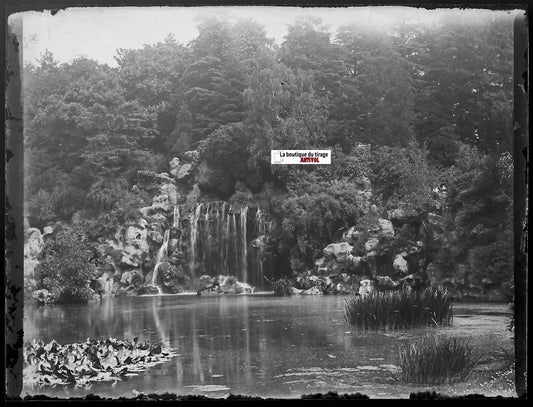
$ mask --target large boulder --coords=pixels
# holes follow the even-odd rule
[[[145,227],[141,227],[132,225],[126,228],[124,240],[126,245],[131,245],[136,247],[143,252],[149,252],[149,246],[147,240],[147,231]]]
[[[393,267],[395,271],[403,275],[408,274],[408,264],[406,259],[405,258],[406,254],[407,253],[403,252],[395,256],[393,263]]]
[[[394,237],[394,228],[392,222],[386,219],[379,218],[376,227],[368,231],[370,237],[374,237],[378,238],[385,237],[391,238]]]
[[[151,230],[147,232],[147,238],[151,241],[157,244],[161,244],[163,241],[163,236],[159,230]]]
[[[258,249],[261,251],[265,249],[267,242],[267,236],[263,235],[262,235],[251,241],[251,246],[256,249]]]
[[[346,230],[343,234],[343,235],[341,239],[342,241],[352,245],[357,241],[362,234],[362,232],[358,231],[357,231],[355,226],[353,226]]]
[[[318,286],[315,286],[308,289],[298,289],[294,287],[292,287],[292,294],[307,295],[322,295],[323,293]]]
[[[193,163],[198,161],[199,157],[199,152],[196,150],[189,150],[191,151],[186,151],[183,156],[185,161],[189,163]]]
[[[170,207],[169,198],[167,194],[161,194],[153,197],[152,202],[152,207],[161,209],[162,211],[166,212],[170,210]]]
[[[161,205],[157,204],[159,205],[154,205],[140,208],[139,211],[140,212],[142,217],[148,220],[149,220],[153,217],[162,217],[166,219],[166,217],[164,213],[171,209],[169,205]]]
[[[345,242],[335,243],[330,244],[325,248],[323,250],[324,255],[326,259],[330,259],[335,258],[338,262],[343,263],[347,262],[348,256],[352,253],[353,246],[352,246]]]
[[[341,283],[337,283],[335,288],[337,294],[346,295],[353,294],[354,292],[353,288],[349,285],[343,282],[339,282]]]
[[[24,271],[25,275],[29,276],[33,276],[34,271],[36,267],[39,263],[38,258],[44,246],[44,243],[42,235],[39,229],[35,228],[30,228],[25,230],[24,255]]]
[[[180,166],[178,171],[176,177],[178,180],[183,180],[189,177],[192,173],[192,164],[188,164],[188,163],[181,166]]]
[[[159,190],[161,195],[166,195],[167,197],[167,202],[172,206],[174,206],[181,202],[182,198],[177,186],[173,183],[164,183],[160,186]]]
[[[360,266],[362,261],[363,261],[363,257],[357,256],[350,254],[347,258],[347,265],[349,266],[348,269],[355,272],[359,269]]]
[[[43,236],[50,234],[52,234],[54,230],[52,226],[45,226],[43,229]]]
[[[174,178],[177,178],[178,173],[180,166],[180,162],[179,158],[174,157],[169,163],[170,173]]]
[[[161,228],[166,229],[168,221],[166,216],[160,213],[156,213],[151,215],[146,218],[151,228]]]
[[[128,268],[133,267],[140,267],[142,263],[143,252],[139,249],[131,245],[127,245],[119,249],[120,257],[118,264],[120,267],[124,267]]]
[[[318,258],[320,259],[315,260],[315,265],[317,272],[322,274],[328,271],[328,262],[326,258],[324,257]]]
[[[120,284],[125,287],[128,287],[136,284],[137,283],[142,281],[142,276],[140,272],[136,270],[132,270],[130,271],[126,271],[121,275],[120,280]]]
[[[359,289],[359,296],[364,297],[371,294],[376,291],[375,284],[374,280],[366,279],[361,281],[360,280]]]
[[[378,247],[379,243],[379,239],[377,238],[370,238],[365,244],[366,255],[369,256],[374,256],[376,255],[376,251]]]
[[[378,221],[380,229],[380,235],[384,237],[394,237],[395,233],[394,232],[394,228],[392,222],[386,219],[379,218]]]
[[[419,215],[415,210],[404,208],[397,208],[390,211],[388,211],[387,215],[390,220],[403,223],[404,222],[408,222],[412,220],[417,218]]]

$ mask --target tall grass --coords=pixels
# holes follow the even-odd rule
[[[447,292],[435,289],[426,289],[425,291],[419,292],[394,291],[382,292],[374,292],[365,296],[354,296],[345,301],[345,321],[356,329],[367,330],[392,329],[394,330],[426,327],[430,326],[451,325],[453,318],[452,302]]]
[[[398,364],[401,368],[401,377],[405,382],[420,384],[439,384],[450,383],[463,380],[468,376],[478,361],[473,357],[471,347],[467,341],[456,338],[444,338],[426,337],[414,342],[400,345],[398,353]]]

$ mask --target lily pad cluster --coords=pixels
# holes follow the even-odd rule
[[[62,345],[54,340],[48,343],[35,339],[26,343],[24,347],[24,383],[32,385],[71,385],[86,386],[96,382],[122,380],[129,376],[133,376],[151,367],[166,362],[178,354],[174,349],[151,343],[147,341],[141,342],[135,337],[133,341],[108,338],[104,340],[87,339],[85,342]]]

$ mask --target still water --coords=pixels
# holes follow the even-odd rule
[[[212,397],[224,397],[228,393],[289,398],[312,393],[335,391],[340,394],[359,392],[375,398],[407,398],[412,391],[434,390],[446,394],[473,394],[514,396],[512,367],[509,360],[513,353],[512,335],[507,329],[510,315],[507,304],[454,304],[454,326],[395,332],[352,332],[343,319],[344,300],[341,296],[293,297],[249,296],[198,297],[194,296],[165,295],[106,299],[98,303],[47,307],[25,306],[24,328],[25,340],[38,339],[49,341],[53,339],[62,344],[80,342],[90,338],[138,339],[167,344],[180,354],[171,360],[123,381],[98,383],[89,388],[68,388],[64,386],[41,388],[24,387],[23,394],[47,394],[61,397],[82,396],[90,393],[108,397],[132,397],[139,393],[203,394]],[[397,364],[397,347],[403,341],[412,340],[427,333],[468,338],[481,359],[476,371],[464,383],[432,387],[408,385],[400,381]]]

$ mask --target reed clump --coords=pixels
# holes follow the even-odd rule
[[[390,329],[395,330],[433,326],[450,325],[453,319],[453,313],[452,300],[446,291],[429,288],[421,292],[415,291],[408,292],[403,290],[399,291],[374,292],[364,296],[353,296],[345,301],[345,321],[355,329],[370,330]]]
[[[468,341],[458,338],[437,338],[429,336],[414,342],[405,343],[399,346],[398,357],[398,365],[401,369],[401,379],[407,382],[418,384],[429,384],[436,385],[455,382],[463,380],[468,376],[476,365],[477,361],[472,354],[472,349]]]

